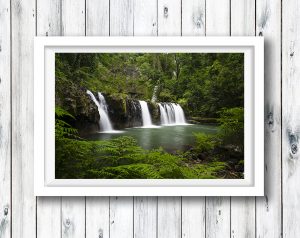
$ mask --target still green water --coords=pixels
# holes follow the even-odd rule
[[[217,126],[205,125],[194,125],[190,124],[188,125],[162,126],[153,128],[131,128],[125,129],[121,132],[117,131],[113,133],[97,133],[89,135],[87,139],[92,140],[106,140],[116,138],[122,136],[131,136],[135,138],[140,146],[145,149],[153,149],[161,147],[169,152],[173,152],[177,150],[182,150],[189,147],[195,143],[195,138],[192,133],[200,132],[208,134],[213,134],[217,133]]]

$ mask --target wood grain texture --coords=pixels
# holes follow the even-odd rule
[[[157,238],[177,238],[181,237],[181,197],[158,197],[157,218]],[[170,0],[158,0],[158,36],[167,35],[181,35],[181,1],[177,0],[174,1]]]
[[[69,237],[76,238],[80,238],[85,237],[85,197],[62,197],[62,214],[61,223],[62,237],[65,238]],[[85,0],[62,0],[62,34],[68,36],[84,36],[86,31],[85,25]]]
[[[158,219],[157,223],[158,229],[157,238],[181,238],[181,197],[158,197]]]
[[[134,238],[157,238],[157,197],[135,197],[134,200]],[[157,20],[157,0],[134,0],[134,36],[156,36],[158,27]]]
[[[110,200],[110,238],[132,238],[133,236],[133,198],[131,197],[111,197]]]
[[[204,198],[182,198],[182,208],[180,198],[159,198],[157,207],[155,198],[111,198],[113,203],[109,206],[109,198],[87,198],[86,203],[84,197],[74,198],[60,198],[37,198],[37,205],[33,192],[33,46],[33,38],[36,30],[38,35],[158,35],[230,35],[253,35],[253,25],[255,21],[253,14],[254,1],[246,0],[160,0],[156,1],[136,0],[66,0],[28,1],[12,0],[10,5],[9,1],[0,0],[0,106],[0,237],[90,237],[110,237],[131,237],[203,237],[206,228],[206,237],[253,237],[256,232],[256,237],[282,237],[297,237],[300,232],[298,209],[299,205],[299,190],[297,184],[299,177],[298,161],[299,151],[298,99],[297,95],[299,87],[299,47],[297,43],[299,38],[299,3],[295,0],[279,1],[281,0],[256,0],[256,34],[265,36],[265,180],[265,197],[257,198],[255,212],[253,208],[253,198],[232,198],[230,207],[230,198],[207,198],[207,205],[204,204]],[[283,138],[282,157],[283,169],[281,182],[281,37],[283,41],[282,62],[283,125],[282,132]],[[256,230],[252,229],[254,225],[253,217],[254,211],[256,218]],[[10,158],[12,165],[12,180],[10,176]],[[10,36],[10,13],[11,15],[11,39]],[[281,19],[283,27],[281,35]],[[12,91],[10,100],[10,86]]]
[[[132,36],[133,34],[133,0],[110,0],[110,35],[113,36]]]
[[[110,221],[109,219],[110,227],[110,238],[132,238],[133,236],[134,225],[133,216],[133,202],[134,204],[133,197],[110,197]],[[128,36],[133,35],[133,0],[110,0],[110,35],[115,36]]]
[[[205,222],[206,218],[205,213],[205,197],[182,197],[182,238],[190,238],[205,237]]]
[[[232,197],[231,204],[231,237],[233,238],[246,237],[248,238],[255,237],[255,198],[253,197]]]
[[[11,47],[10,36],[10,4],[8,1],[0,0],[0,20],[1,24],[0,31],[0,237],[6,238],[10,237],[11,221],[11,190],[10,192],[11,181],[10,177],[11,171],[11,90],[10,59],[11,55],[10,51]]]
[[[62,30],[61,7],[61,1],[59,0],[37,0],[36,7],[37,5],[37,19],[36,17],[37,35],[39,36],[58,36],[62,34]]]
[[[156,238],[157,236],[157,206],[158,198],[156,197],[135,197],[134,200],[134,238]]]
[[[61,237],[61,197],[38,197],[37,200],[37,236],[39,238],[57,238]],[[61,24],[61,4],[59,0],[38,0],[36,6],[37,4],[37,19],[36,17],[37,35],[40,36],[57,36],[61,35],[62,31]]]
[[[182,197],[182,234],[182,238],[190,238],[205,237],[206,221],[206,212],[205,197]],[[182,36],[205,36],[205,1],[201,0],[182,0]]]
[[[205,17],[205,0],[183,0],[182,3],[182,35],[185,36],[204,36],[205,34],[205,24],[206,26]]]
[[[61,226],[62,224],[61,231],[61,237],[64,238],[84,238],[85,236],[85,198],[83,197],[62,197],[62,211]]]
[[[108,36],[109,34],[109,0],[86,0],[86,35],[89,36]]]
[[[256,229],[257,237],[281,237],[281,187],[281,0],[274,1],[266,0],[258,0],[256,3],[256,25],[256,34],[264,36],[265,44],[265,131],[265,196],[256,199]]]
[[[109,238],[110,234],[110,226],[109,222],[110,212],[110,197],[86,197],[86,237]],[[100,1],[94,0],[86,0],[86,36],[109,36],[109,0]]]
[[[85,35],[85,0],[61,0],[62,8],[61,6],[62,16],[62,35],[69,36],[80,36]]]
[[[11,66],[12,78],[12,214],[12,237],[30,237],[34,238],[36,235],[36,199],[33,193],[33,118],[33,38],[35,35],[35,20],[36,16],[35,1],[31,0],[26,1],[15,0],[11,1],[12,29],[12,36],[11,40],[13,47],[11,51],[12,62]]]
[[[230,225],[230,197],[207,197],[206,202],[206,237],[212,238],[213,237],[230,237],[230,232],[231,228]],[[230,35],[230,0],[211,0],[206,2],[206,35],[211,36],[226,36]]]
[[[156,36],[157,34],[157,0],[134,0],[134,35],[137,36]]]
[[[209,238],[226,237],[230,237],[230,199],[227,197],[210,197],[206,199],[206,237]]]
[[[226,36],[230,35],[230,0],[208,0],[210,1],[206,1],[206,35],[209,36]]]
[[[60,238],[62,233],[61,232],[61,197],[39,197],[37,201],[37,225],[36,223],[37,229],[37,237],[40,238]]]
[[[169,36],[181,35],[181,0],[158,0],[158,35],[162,36],[166,36],[171,35]]]
[[[245,237],[249,238],[251,237],[255,237],[255,198],[251,197],[231,197],[231,238],[241,237]],[[231,0],[231,36],[255,36],[255,1],[249,0]]]
[[[231,0],[231,35],[236,36],[254,36],[255,34],[255,1],[251,0]]]
[[[109,205],[110,201],[109,197],[87,197],[86,200],[86,237],[108,238],[109,236]]]
[[[284,37],[282,39],[282,103],[282,118],[283,122],[282,135],[282,189],[283,195],[282,199],[283,207],[283,237],[299,237],[300,231],[300,216],[298,212],[300,205],[299,196],[300,198],[299,182],[300,176],[299,157],[300,122],[299,124],[300,112],[299,102],[300,83],[299,79],[300,75],[300,66],[299,62],[300,58],[300,47],[299,45],[300,29],[299,21],[300,17],[300,5],[299,1],[291,0],[283,2],[282,14],[282,32]]]

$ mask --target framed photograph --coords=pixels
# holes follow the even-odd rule
[[[263,37],[36,37],[34,48],[35,63],[34,94],[34,190],[36,196],[264,196],[264,55],[264,44]]]

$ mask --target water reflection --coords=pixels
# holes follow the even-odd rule
[[[163,126],[159,128],[131,128],[123,130],[123,133],[119,134],[113,133],[98,133],[90,135],[87,139],[94,140],[106,140],[123,136],[130,136],[134,137],[137,141],[139,145],[145,149],[154,149],[161,147],[170,152],[178,150],[181,150],[194,143],[194,138],[193,133],[197,132],[201,132],[209,134],[213,134],[217,132],[217,127],[208,125],[182,125],[178,126]]]

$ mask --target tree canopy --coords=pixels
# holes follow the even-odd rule
[[[156,88],[156,97],[158,102],[179,102],[189,116],[213,117],[217,117],[219,111],[225,108],[243,107],[244,96],[244,55],[241,53],[58,53],[56,56],[56,90],[57,94],[64,94],[67,82],[71,91],[73,85],[87,88],[94,91],[98,91],[110,94],[116,94],[127,95],[134,98],[146,100],[151,100],[155,86]]]

